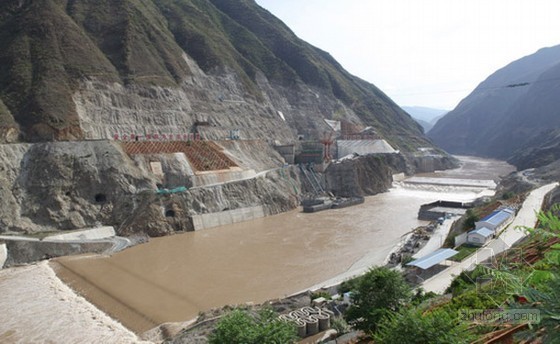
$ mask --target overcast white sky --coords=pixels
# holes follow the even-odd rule
[[[444,109],[452,109],[491,73],[517,59],[535,52],[540,48],[560,44],[560,0],[255,0],[261,5],[283,21],[302,39],[328,52],[351,73],[376,85],[401,106],[423,106]]]

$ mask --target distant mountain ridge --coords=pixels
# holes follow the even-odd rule
[[[438,109],[425,107],[415,106],[403,106],[402,108],[416,120],[423,128],[425,133],[431,130],[437,121],[447,113],[450,111],[448,110]]]
[[[519,162],[516,158],[517,154],[527,154],[527,150],[531,150],[546,142],[558,137],[550,132],[560,127],[560,55],[560,45],[548,48],[544,48],[531,55],[522,58],[509,64],[491,75],[483,82],[453,110],[441,119],[429,133],[429,137],[439,146],[451,153],[492,157]],[[531,162],[525,160],[522,166],[531,166]],[[539,159],[541,164],[550,159]],[[548,148],[552,142],[548,142]]]
[[[371,126],[394,145],[405,151],[430,144],[417,123],[378,88],[348,73],[327,53],[301,40],[278,19],[251,0],[46,0],[42,1],[22,0],[0,2],[0,141],[43,141],[111,138],[114,133],[173,132],[177,127],[190,132],[200,122],[210,124],[196,128],[210,138],[225,138],[229,130],[242,128],[242,137],[284,141],[296,140],[298,133],[317,140],[327,128],[322,119],[336,116],[354,123]]]

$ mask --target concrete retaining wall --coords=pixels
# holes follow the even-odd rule
[[[56,257],[89,253],[102,253],[108,250],[113,246],[112,242],[73,243],[63,242],[26,241],[7,241],[6,245],[8,253],[5,265],[7,267],[16,265],[25,264]]]
[[[265,215],[263,206],[254,206],[256,207],[239,208],[241,209],[230,210],[217,213],[212,213],[192,216],[192,219],[194,230],[199,230],[246,221],[264,217]]]
[[[3,235],[5,236],[0,236],[0,240],[9,241],[40,241],[40,239],[36,238],[20,236]]]
[[[6,244],[0,244],[0,269],[2,269],[7,259],[7,249]]]
[[[49,236],[43,239],[44,242],[66,242],[71,241],[92,240],[103,239],[113,237],[116,235],[114,228],[111,225],[106,227],[102,227],[85,230],[62,234],[57,235]]]
[[[468,233],[467,232],[460,234],[456,236],[455,235],[454,241],[455,247],[458,247],[467,242]]]

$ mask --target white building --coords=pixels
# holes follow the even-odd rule
[[[495,233],[495,232],[485,227],[484,227],[470,231],[467,235],[467,243],[472,245],[481,246],[485,245],[487,242],[491,240]]]

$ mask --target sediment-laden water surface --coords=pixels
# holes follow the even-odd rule
[[[132,248],[111,257],[67,257],[56,261],[55,268],[61,278],[90,301],[134,331],[142,332],[164,322],[185,321],[195,317],[199,311],[230,304],[263,301],[288,295],[342,275],[346,276],[361,271],[367,266],[383,264],[384,260],[403,235],[423,223],[416,218],[421,204],[441,199],[468,200],[476,197],[477,192],[466,190],[450,193],[422,191],[394,188],[389,192],[366,198],[365,204],[352,207],[309,214],[296,211],[248,222],[151,240],[149,243]],[[488,169],[481,173],[481,166],[496,166],[484,160],[468,159],[468,166],[461,169],[457,177],[492,179],[506,172],[505,168]]]

